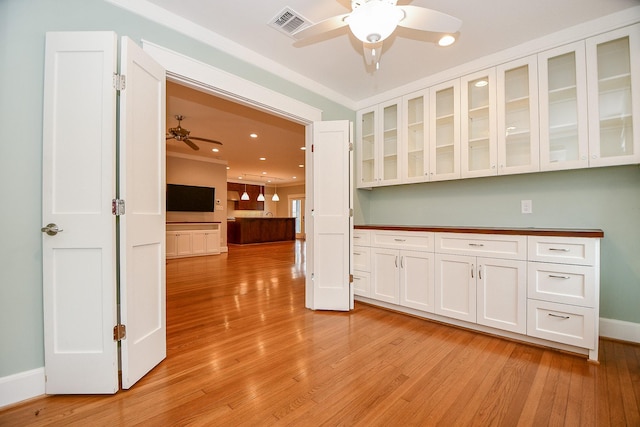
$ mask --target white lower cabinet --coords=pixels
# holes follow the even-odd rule
[[[483,331],[585,354],[592,360],[597,360],[598,352],[599,286],[600,230],[586,230],[588,237],[528,235],[525,229],[517,233],[503,230],[497,234],[476,234],[458,229],[454,232],[383,230],[366,230],[366,237],[360,237],[359,245],[366,241],[366,246],[354,246],[354,292],[369,302],[416,315],[423,313],[425,317]],[[580,231],[571,234],[581,236]]]
[[[220,253],[220,235],[219,224],[215,223],[176,223],[172,224],[167,224],[166,239],[166,257],[171,258],[218,254]]]
[[[354,230],[353,235],[353,244],[352,259],[353,287],[354,295],[369,297],[371,292],[371,286],[370,281],[371,273],[370,260],[371,262],[370,243],[370,232],[367,230]]]

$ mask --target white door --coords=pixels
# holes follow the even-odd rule
[[[113,339],[114,328],[118,322],[116,230],[116,218],[112,213],[112,200],[116,195],[116,90],[113,85],[113,76],[117,69],[117,38],[114,32],[84,32],[80,33],[48,33],[45,56],[43,143],[43,284],[44,302],[46,394],[81,394],[114,393],[118,390],[118,342]],[[144,314],[128,321],[134,340],[140,330],[150,330],[149,324],[135,325],[138,321],[145,322],[149,312],[161,310],[164,320],[164,308],[149,308],[158,298],[144,299]],[[131,134],[146,141],[135,122],[145,123],[149,118],[129,110],[127,129],[139,129]],[[151,166],[135,164],[123,165],[123,173],[133,179],[142,179],[134,185],[148,185],[154,178],[134,176],[130,169],[140,167],[147,171]],[[147,265],[130,261],[121,267],[121,276],[132,270],[134,276],[150,272]],[[135,214],[141,205],[145,210],[150,196],[141,202],[132,197],[131,211]],[[160,236],[144,244],[152,246],[160,242],[162,252],[164,226],[159,231]],[[123,234],[122,239],[132,246],[138,245],[136,236]],[[137,81],[146,79],[131,76],[127,89],[133,93]],[[153,272],[162,279],[152,278],[155,284],[164,279],[164,269]],[[121,192],[135,195],[123,182]],[[123,346],[123,361],[128,360],[127,346]],[[164,151],[163,137],[161,133],[158,142]],[[128,157],[140,160],[142,152]],[[142,156],[146,163],[153,153]],[[159,184],[155,182],[150,191],[156,190]],[[124,231],[129,227],[120,220]],[[146,103],[154,102],[147,98]]]
[[[126,326],[126,337],[121,342],[122,387],[126,390],[166,357],[165,218],[165,70],[128,38],[123,36],[121,44],[121,73],[126,79],[126,87],[120,91],[119,189],[119,198],[125,200],[125,214],[119,217],[120,309],[121,316],[120,323]]]
[[[306,287],[313,293],[307,297],[307,307],[314,309],[348,311],[352,306],[353,295],[350,286],[351,222],[351,163],[350,140],[351,129],[349,121],[331,121],[329,122],[314,122],[313,127],[313,137],[312,160],[313,187],[311,199],[312,221],[313,245],[310,256],[312,264],[308,264],[307,279],[313,282]]]
[[[117,343],[113,339],[113,329],[117,322],[116,295],[116,223],[111,211],[111,202],[115,195],[115,156],[116,92],[111,84],[117,63],[117,38],[114,32],[90,32],[78,37],[78,33],[48,33],[46,39],[43,126],[43,225],[54,224],[62,231],[52,236],[43,232],[43,298],[46,389],[47,394],[84,393],[115,393],[118,389]]]

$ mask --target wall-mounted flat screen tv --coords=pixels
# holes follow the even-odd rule
[[[172,184],[167,184],[166,203],[166,211],[194,212],[213,212],[215,209],[215,188],[211,187],[206,187]]]

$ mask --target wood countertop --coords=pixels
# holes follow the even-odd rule
[[[525,235],[540,236],[574,237],[597,238],[604,238],[604,232],[600,229],[574,229],[552,228],[513,228],[501,227],[439,226],[406,226],[384,225],[355,225],[354,229],[367,230],[415,231],[458,233],[481,234]]]

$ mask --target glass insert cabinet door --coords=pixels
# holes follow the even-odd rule
[[[585,48],[584,42],[582,41],[544,52],[538,55],[540,98],[540,170],[554,170],[579,168],[588,166],[588,138]]]
[[[400,120],[400,100],[397,99],[380,105],[382,122],[381,125],[382,133],[381,131],[382,151],[380,156],[381,160],[380,164],[381,168],[380,178],[383,184],[390,184],[399,182],[400,174],[399,162]]]
[[[357,124],[359,137],[358,141],[359,145],[358,155],[360,168],[359,169],[359,175],[358,186],[366,187],[373,185],[376,181],[376,126],[376,109],[363,111],[358,119]]]
[[[640,107],[640,96],[637,95],[640,89],[640,24],[636,24],[586,41],[587,57],[589,108],[589,149],[591,166],[602,166],[636,162],[640,160],[640,140],[638,118]],[[632,95],[635,90],[635,100]]]
[[[535,55],[515,61],[497,67],[498,96],[498,174],[533,172],[539,170],[538,90],[537,83],[537,59]]]
[[[459,95],[460,81],[456,79],[430,88],[430,165],[429,172],[430,180],[434,181],[460,178],[460,99]]]
[[[496,109],[496,85],[495,68],[462,77],[461,82],[461,157],[461,174],[462,178],[493,175],[497,173]]]
[[[402,181],[407,183],[412,182],[423,182],[428,180],[428,125],[429,95],[427,90],[423,90],[403,97],[403,107],[402,114],[404,138],[404,151],[402,157],[404,163]]]

